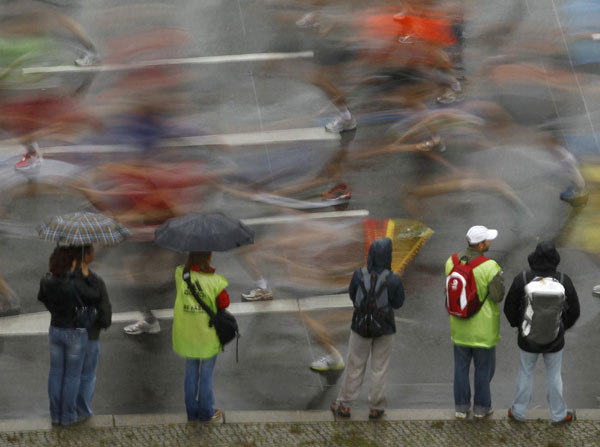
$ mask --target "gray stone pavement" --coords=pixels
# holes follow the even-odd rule
[[[600,446],[600,410],[580,410],[578,420],[566,425],[554,426],[548,422],[546,411],[532,410],[526,423],[513,422],[506,419],[506,409],[497,410],[488,421],[457,421],[450,410],[389,410],[384,420],[368,422],[366,411],[357,410],[350,421],[335,420],[329,411],[293,412],[226,412],[223,420],[216,423],[186,423],[184,414],[97,416],[82,425],[66,428],[50,428],[48,420],[0,421],[0,446],[149,446],[226,446],[230,447],[311,446],[369,447],[384,446],[438,447],[465,446],[502,446],[553,447]]]

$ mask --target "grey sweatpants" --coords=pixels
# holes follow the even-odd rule
[[[371,385],[368,397],[369,409],[385,409],[386,402],[385,395],[385,387],[393,343],[393,335],[387,335],[374,338],[364,338],[351,330],[349,342],[349,348],[344,376],[339,394],[336,400],[339,404],[345,407],[351,407],[358,396],[364,379],[368,359],[371,354]]]

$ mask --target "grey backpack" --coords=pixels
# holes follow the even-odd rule
[[[525,271],[523,273],[523,279],[525,283],[524,293],[523,320],[520,329],[520,333],[525,339],[538,345],[545,345],[555,340],[559,333],[561,322],[561,318],[565,305],[565,289],[563,285],[563,273],[560,274],[560,280],[550,277],[543,277],[537,276],[527,283]]]
[[[390,270],[385,270],[378,274],[374,272],[370,274],[367,268],[363,267],[361,270],[361,276],[354,303],[353,323],[357,333],[363,337],[372,338],[381,336],[389,333],[394,324],[394,312],[389,302],[387,286],[387,279],[390,273]]]

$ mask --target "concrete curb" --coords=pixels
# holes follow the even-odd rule
[[[296,424],[328,422],[349,422],[368,421],[368,411],[364,409],[357,409],[352,412],[352,417],[346,420],[335,416],[327,410],[287,411],[226,411],[221,419],[210,424],[278,423],[292,423]],[[160,414],[101,415],[97,415],[83,423],[74,426],[82,428],[110,428],[146,426],[187,423],[187,417],[185,413],[163,413]],[[382,420],[389,421],[455,421],[454,411],[450,409],[389,409]],[[15,432],[40,431],[56,429],[47,418],[37,418],[33,419],[10,419],[0,420],[0,432]],[[600,409],[576,409],[577,420],[594,421],[600,421]],[[544,420],[549,421],[549,413],[547,409],[533,409],[528,412],[527,421]],[[493,421],[507,420],[507,409],[496,409],[489,419]]]

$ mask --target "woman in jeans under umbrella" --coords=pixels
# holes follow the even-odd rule
[[[214,327],[209,327],[209,317],[189,289],[182,275],[189,270],[192,284],[197,285],[196,292],[200,299],[215,312],[229,306],[229,296],[225,289],[229,282],[221,275],[214,273],[214,269],[210,266],[212,252],[191,252],[185,265],[178,266],[175,271],[175,277],[177,294],[174,309],[172,336],[173,348],[176,353],[186,358],[186,369],[184,385],[185,402],[188,420],[210,421],[222,417],[222,410],[214,408],[213,378],[217,356],[222,348]]]
[[[56,247],[49,260],[49,272],[41,279],[38,300],[42,302],[51,313],[51,323],[49,331],[50,355],[50,367],[48,387],[52,425],[69,425],[78,421],[76,407],[76,401],[80,385],[84,354],[88,337],[86,328],[76,328],[76,308],[78,304],[76,293],[86,305],[97,305],[101,298],[99,290],[91,285],[86,271],[76,270],[75,250],[67,247]]]

